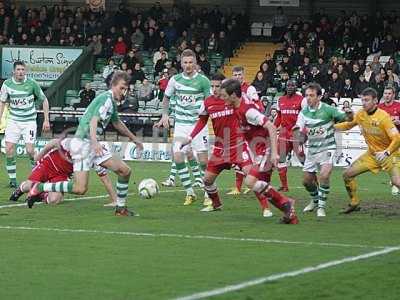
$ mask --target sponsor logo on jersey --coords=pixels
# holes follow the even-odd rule
[[[232,109],[224,109],[226,110],[215,112],[210,114],[211,119],[213,119],[223,117],[230,116],[228,115],[232,115],[234,114],[234,110]]]

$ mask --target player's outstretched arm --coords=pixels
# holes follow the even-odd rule
[[[277,130],[273,123],[268,120],[268,121],[265,122],[263,126],[268,131],[270,139],[271,155],[271,161],[275,167],[276,165],[277,167],[278,160],[279,160],[277,148]]]
[[[339,123],[336,123],[334,126],[335,129],[339,131],[346,131],[351,129],[357,125],[358,125],[356,121],[354,120],[350,121],[347,121]]]
[[[43,105],[44,120],[42,130],[44,132],[48,132],[50,130],[49,113],[49,103],[47,98],[45,98],[42,105]]]
[[[169,97],[165,95],[164,95],[163,99],[162,104],[163,111],[162,116],[160,120],[154,124],[154,127],[160,128],[159,127],[169,128]]]
[[[90,125],[90,135],[91,147],[93,151],[94,151],[96,155],[101,156],[103,153],[103,148],[101,144],[97,141],[97,129],[98,125],[99,117],[95,116],[91,118]]]
[[[143,149],[143,145],[139,138],[129,130],[125,124],[120,120],[119,120],[112,123],[114,127],[117,131],[123,135],[128,137],[132,142],[136,144],[137,149],[140,153]]]

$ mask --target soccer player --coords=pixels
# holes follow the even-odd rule
[[[191,205],[196,199],[196,195],[193,188],[188,169],[185,163],[185,153],[191,150],[189,146],[182,148],[176,147],[177,142],[186,138],[192,131],[196,122],[199,117],[199,112],[205,98],[209,96],[211,91],[209,79],[196,71],[196,55],[191,49],[185,49],[181,55],[181,64],[183,72],[172,77],[169,81],[163,100],[163,115],[159,122],[155,124],[155,127],[169,127],[169,99],[174,95],[178,96],[176,101],[175,112],[175,125],[173,143],[173,153],[177,171],[181,182],[186,192],[186,196],[184,205]],[[197,154],[201,169],[204,170],[207,164],[208,154],[208,127],[206,126],[196,137],[192,142],[192,148]]]
[[[293,150],[302,165],[305,159],[303,148],[299,143],[294,140],[292,130],[296,123],[299,114],[302,109],[303,96],[296,93],[296,83],[290,79],[287,84],[285,95],[280,97],[278,102],[277,117],[275,121],[275,126],[279,129],[278,146],[279,159],[278,170],[281,185],[278,191],[289,192],[287,174],[287,157]]]
[[[9,115],[5,132],[6,156],[6,166],[11,188],[17,188],[15,146],[18,142],[21,136],[24,140],[27,153],[30,158],[32,167],[34,166],[34,146],[36,138],[37,128],[36,117],[37,119],[36,105],[42,104],[44,113],[43,131],[47,131],[50,129],[49,118],[49,104],[47,99],[37,82],[32,79],[26,77],[26,67],[24,62],[16,61],[13,66],[13,76],[9,79],[5,80],[0,91],[0,120],[1,120],[6,103],[9,103]]]
[[[245,184],[253,191],[269,198],[272,204],[273,204],[284,213],[281,223],[292,224],[297,224],[298,220],[294,210],[294,200],[290,199],[276,191],[267,181],[267,173],[272,167],[277,165],[278,159],[276,129],[272,122],[270,122],[266,116],[261,113],[253,101],[242,98],[242,94],[240,86],[240,82],[234,79],[231,79],[224,82],[221,86],[221,97],[225,102],[233,107],[235,116],[238,118],[240,130],[244,133],[244,136],[253,157],[254,166],[242,168],[246,173]],[[212,199],[214,209],[218,208],[218,199]]]
[[[304,133],[308,138],[307,144],[308,150],[305,155],[303,183],[304,187],[309,193],[312,199],[308,205],[304,208],[303,212],[310,212],[317,208],[317,217],[325,217],[326,213],[325,209],[326,205],[327,197],[330,191],[330,177],[332,170],[337,147],[335,137],[334,123],[345,121],[347,114],[341,111],[320,101],[322,97],[322,93],[320,85],[316,83],[310,83],[306,88],[305,93],[307,101],[307,105],[299,114],[294,130],[294,134],[296,139],[300,140],[299,133]],[[318,168],[320,172],[319,177],[317,177]]]
[[[210,117],[215,135],[215,141],[211,157],[209,158],[204,178],[205,189],[209,197],[217,203],[214,208],[211,203],[201,211],[206,212],[220,209],[218,192],[215,184],[215,180],[224,169],[230,169],[234,164],[241,169],[245,169],[253,164],[252,163],[248,149],[243,136],[239,129],[239,123],[232,106],[227,104],[220,97],[220,89],[222,82],[226,78],[221,74],[218,73],[213,75],[211,79],[212,95],[205,100],[200,113],[200,117],[188,140],[182,141],[184,145],[189,144],[206,125]],[[256,194],[262,209],[262,213],[264,217],[271,217],[273,213],[269,210],[267,198],[261,194]]]
[[[359,126],[368,146],[368,150],[355,161],[352,164],[349,168],[344,171],[343,176],[346,189],[351,201],[348,207],[343,213],[351,213],[360,209],[360,200],[357,194],[357,184],[355,178],[359,175],[369,171],[375,174],[382,170],[387,172],[390,176],[393,185],[400,187],[400,163],[399,158],[400,136],[399,132],[388,114],[378,107],[377,91],[371,88],[367,88],[361,93],[363,109],[357,113],[352,121],[336,124],[335,127],[337,130],[346,131],[358,125]]]
[[[387,112],[391,117],[394,124],[399,131],[400,128],[400,102],[395,100],[395,94],[396,92],[393,86],[388,86],[384,88],[383,98],[383,102],[378,105],[379,108]],[[392,184],[392,195],[397,195],[399,194],[399,190],[396,186]]]
[[[234,66],[232,69],[232,78],[240,82],[242,94],[242,97],[254,103],[259,110],[263,113],[265,109],[261,100],[260,100],[255,87],[247,83],[244,79],[244,75],[245,75],[243,66]],[[241,191],[242,184],[245,177],[246,176],[240,169],[236,168],[235,173],[236,180],[235,181],[235,187],[231,191],[226,194],[230,195],[240,195]],[[242,193],[247,194],[249,191],[249,189],[245,189]]]
[[[21,183],[19,187],[14,191],[10,197],[10,201],[16,201],[25,193],[29,192],[34,183],[40,182],[45,183],[47,182],[52,183],[62,181],[66,181],[73,175],[73,165],[71,160],[70,151],[67,147],[71,146],[70,137],[62,140],[58,139],[51,140],[35,157],[36,164],[27,180]],[[31,209],[35,201],[42,201],[48,204],[57,204],[63,200],[63,193],[59,192],[47,192],[39,194],[37,197],[29,197],[28,206]],[[99,166],[94,166],[96,171],[107,191],[112,201],[111,203],[104,205],[107,206],[116,205],[116,200],[117,196],[112,186],[112,183],[108,175],[107,170]]]
[[[74,137],[70,142],[71,156],[73,163],[73,168],[74,174],[73,181],[61,181],[54,183],[44,183],[34,184],[27,197],[34,197],[43,192],[49,192],[53,191],[70,193],[84,195],[88,189],[89,171],[92,165],[99,165],[107,169],[111,170],[118,175],[116,188],[117,194],[117,204],[115,210],[115,216],[135,216],[134,212],[129,211],[126,205],[126,201],[131,173],[130,167],[124,162],[118,158],[112,156],[97,140],[97,129],[99,121],[105,129],[110,121],[116,130],[129,138],[131,142],[135,143],[139,153],[143,150],[143,145],[138,139],[126,126],[120,119],[118,115],[116,101],[121,101],[127,92],[130,77],[125,71],[115,71],[111,80],[111,89],[97,96],[89,105],[80,121]]]

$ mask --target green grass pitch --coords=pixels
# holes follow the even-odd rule
[[[333,172],[326,219],[318,220],[315,215],[301,213],[309,198],[301,186],[301,169],[289,169],[290,196],[296,199],[300,225],[278,225],[280,213],[274,208],[274,218],[263,218],[257,202],[253,195],[234,197],[225,195],[227,188],[234,184],[233,171],[226,171],[217,182],[224,202],[224,211],[206,214],[200,212],[201,200],[189,207],[183,207],[184,194],[179,186],[175,188],[161,188],[161,193],[155,198],[146,200],[137,198],[136,189],[141,179],[151,177],[159,182],[169,174],[169,164],[133,162],[129,163],[133,170],[133,181],[130,186],[129,206],[141,215],[136,218],[114,217],[112,208],[104,208],[105,199],[105,191],[95,174],[91,174],[88,198],[65,202],[57,206],[37,205],[32,209],[24,207],[6,207],[11,190],[6,187],[8,182],[4,166],[0,173],[0,299],[173,299],[237,284],[258,278],[297,270],[383,249],[378,247],[395,247],[400,245],[400,199],[391,195],[387,174],[361,176],[358,180],[363,210],[350,216],[340,215],[339,211],[347,204],[347,197],[341,178],[341,168]],[[207,299],[399,299],[400,250],[388,254],[351,262],[317,271],[284,278],[211,297]],[[27,160],[19,159],[17,171],[19,182],[28,174]],[[277,172],[273,181],[277,185]],[[4,165],[4,155],[0,161]],[[68,199],[77,197],[66,195]]]

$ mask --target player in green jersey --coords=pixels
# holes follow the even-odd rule
[[[42,192],[64,192],[78,194],[82,195],[86,193],[88,187],[89,173],[91,166],[99,165],[112,171],[118,175],[116,188],[117,194],[117,203],[115,213],[118,216],[131,216],[135,214],[127,209],[126,202],[131,171],[130,167],[120,159],[112,156],[110,152],[97,141],[97,131],[98,123],[101,123],[104,129],[111,122],[116,130],[129,138],[131,142],[135,143],[139,154],[143,149],[143,145],[139,140],[126,126],[119,118],[117,110],[116,101],[121,101],[126,94],[130,77],[126,72],[120,71],[116,71],[111,80],[111,89],[97,96],[89,105],[80,121],[74,137],[70,142],[68,149],[71,149],[71,157],[73,162],[74,180],[54,183],[41,183],[33,185],[28,197],[35,197]]]
[[[303,169],[304,173],[303,184],[310,195],[312,199],[303,212],[310,212],[317,208],[317,217],[326,217],[325,209],[327,197],[330,191],[329,183],[337,148],[335,134],[334,123],[341,122],[346,120],[347,116],[345,112],[340,111],[336,108],[321,102],[322,92],[321,87],[315,83],[310,83],[306,89],[306,94],[307,104],[299,114],[294,130],[295,137],[300,140],[300,132],[307,136],[306,152],[306,156]],[[319,182],[316,174],[318,170],[320,171],[319,178]]]
[[[47,99],[37,82],[33,79],[26,77],[26,67],[24,62],[20,61],[16,61],[13,66],[13,76],[9,79],[5,80],[1,88],[0,95],[0,118],[1,120],[6,103],[9,103],[9,115],[5,131],[6,157],[6,167],[10,182],[10,187],[14,188],[18,187],[16,176],[16,163],[15,146],[18,142],[21,136],[24,140],[27,153],[30,158],[32,166],[34,166],[34,147],[36,139],[37,125],[37,117],[36,106],[42,104],[44,113],[43,131],[47,131],[50,129],[49,118],[49,104]]]
[[[188,146],[181,149],[179,143],[185,139],[192,131],[199,116],[200,109],[206,97],[210,95],[211,91],[211,87],[209,79],[196,71],[196,56],[192,50],[187,49],[182,52],[181,59],[181,64],[183,72],[172,77],[169,81],[163,100],[163,115],[159,122],[154,126],[169,128],[169,101],[172,96],[176,94],[177,98],[175,109],[175,126],[173,142],[173,153],[175,165],[181,182],[186,191],[186,197],[184,205],[189,205],[195,201],[196,197],[192,185],[189,172],[185,162],[185,154],[192,149]],[[203,131],[197,135],[192,142],[191,146],[196,153],[202,170],[206,168],[208,157],[208,127],[205,127]]]

